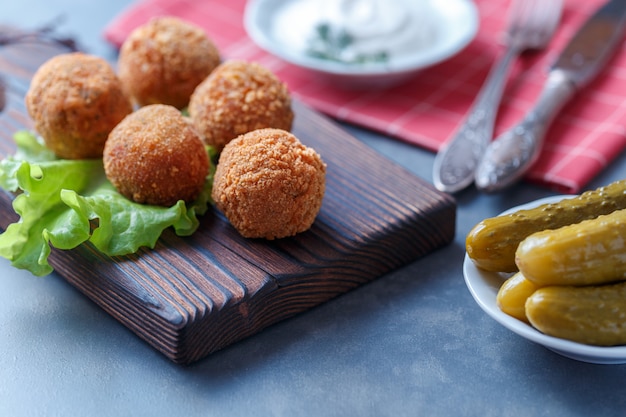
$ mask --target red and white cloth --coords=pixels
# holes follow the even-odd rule
[[[480,16],[480,29],[475,39],[463,51],[446,61],[423,71],[405,85],[386,90],[358,91],[344,90],[320,80],[309,72],[291,65],[257,47],[247,35],[243,27],[243,16],[246,0],[143,0],[133,4],[113,20],[104,30],[105,39],[118,47],[131,31],[154,16],[173,15],[186,19],[204,28],[217,45],[225,58],[254,60],[269,68],[286,83],[294,96],[311,107],[337,119],[368,128],[421,147],[435,151],[459,128],[495,59],[504,51],[499,41],[506,22],[509,2],[500,0],[475,0]],[[551,126],[542,156],[527,176],[527,180],[544,185],[560,192],[577,193],[626,147],[626,50],[624,46],[596,79],[569,102]],[[514,63],[498,114],[495,131],[496,136],[519,121],[534,102],[546,79],[548,68],[570,38],[587,17],[605,0],[565,0],[561,23],[553,39],[545,50],[524,55]]]

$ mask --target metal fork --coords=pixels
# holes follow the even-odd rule
[[[508,13],[506,29],[504,33],[504,42],[507,47],[505,53],[496,63],[490,72],[464,123],[452,139],[445,143],[436,156],[433,169],[433,183],[439,190],[452,193],[464,189],[473,182],[475,170],[485,150],[492,138],[497,111],[511,64],[523,51],[531,49],[537,50],[546,47],[560,21],[563,0],[513,0]]]

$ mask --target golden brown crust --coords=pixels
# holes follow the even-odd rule
[[[153,19],[133,31],[122,45],[118,62],[119,76],[128,95],[140,106],[162,103],[171,105],[180,109],[186,107],[193,91],[220,63],[219,51],[213,42],[200,27],[173,17],[161,17]]]
[[[40,67],[33,78],[25,99],[28,112],[33,120],[36,131],[42,136],[48,148],[60,157],[68,159],[97,158],[102,156],[103,147],[109,133],[132,109],[130,102],[123,92],[121,84],[112,67],[102,58],[82,53],[69,53],[53,57]]]
[[[294,116],[291,106],[291,99],[286,86],[270,71],[256,63],[250,63],[242,61],[227,61],[218,66],[196,89],[190,98],[189,109],[190,116],[206,143],[214,146],[219,150],[231,140],[240,135],[260,128],[275,128],[290,131]]]
[[[313,223],[321,207],[325,188],[325,180],[326,166],[319,155],[311,148],[304,146],[292,133],[279,129],[261,129],[244,134],[229,142],[222,151],[215,173],[212,195],[217,207],[223,212],[230,222],[244,237],[273,239],[291,236],[309,229]]]
[[[150,105],[141,108],[124,119],[111,133],[106,143],[103,159],[106,176],[122,195],[136,202],[169,207],[179,200],[190,202],[197,198],[203,188],[209,168],[209,159],[201,139],[177,109],[167,105]]]

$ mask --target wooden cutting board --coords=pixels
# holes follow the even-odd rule
[[[324,117],[296,102],[294,106],[296,117],[293,133],[304,143],[316,149],[327,164],[327,188],[321,212],[310,230],[292,238],[270,241],[242,238],[216,209],[203,216],[199,230],[192,237],[182,238],[167,230],[154,249],[145,249],[134,255],[110,258],[99,253],[88,244],[71,251],[53,250],[50,261],[58,273],[98,305],[174,362],[187,364],[251,335],[272,324],[309,309],[381,276],[450,243],[454,238],[456,209],[455,200],[373,151]],[[57,46],[20,44],[0,47],[0,72],[6,80],[6,106],[0,114],[0,158],[10,154],[15,150],[11,135],[17,130],[32,127],[22,103],[29,79],[38,66],[50,56],[64,51]],[[2,192],[0,196],[0,228],[18,219],[11,207],[12,195]]]

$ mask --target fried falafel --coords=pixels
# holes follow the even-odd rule
[[[220,64],[220,54],[215,44],[201,28],[175,17],[158,17],[135,29],[121,46],[118,62],[118,72],[126,92],[136,105],[143,106],[150,104],[168,104],[180,109],[186,107],[193,90]]]
[[[326,165],[315,150],[302,144],[292,133],[279,129],[266,128],[246,133],[229,142],[222,151],[214,177],[212,196],[217,208],[221,210],[230,222],[241,235],[247,238],[264,238],[270,240],[291,236],[309,229],[313,223],[321,207],[325,189]]]
[[[34,128],[43,139],[47,147],[61,158],[70,159],[101,158],[105,142],[111,130],[127,115],[132,111],[131,103],[123,91],[121,83],[110,64],[102,58],[79,52],[56,55],[41,66],[34,75],[25,98],[27,110],[34,123]]]
[[[272,72],[256,63],[234,60],[222,63],[196,88],[191,97],[189,105],[189,112],[191,119],[206,143],[220,150],[231,140],[244,133],[263,128],[275,128],[290,131],[294,117],[291,105],[291,98],[287,88]]]
[[[120,194],[138,203],[164,206],[168,207],[180,200],[190,202],[196,199],[202,191],[209,171],[210,161],[204,145],[194,128],[174,106],[156,104],[143,107],[128,116],[117,125],[110,134],[105,146],[103,160],[106,176]]]

